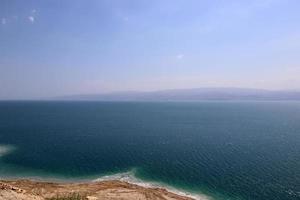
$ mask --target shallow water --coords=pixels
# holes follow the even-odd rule
[[[141,181],[167,185],[194,193],[201,193],[216,199],[243,199],[247,200],[278,199],[300,199],[300,102],[219,102],[169,103],[81,102],[0,102],[0,177],[28,177],[55,178],[67,180],[82,179],[93,179],[105,175],[134,170],[134,176]]]

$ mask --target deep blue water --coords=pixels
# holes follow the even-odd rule
[[[300,102],[209,102],[187,103],[154,103],[114,102],[0,102],[0,177],[21,177],[26,176],[76,178],[91,177],[98,177],[103,174],[123,172],[135,169],[136,176],[144,180],[155,181],[190,191],[203,193],[218,199],[271,200],[300,200]],[[13,150],[9,153],[3,151],[9,148]]]

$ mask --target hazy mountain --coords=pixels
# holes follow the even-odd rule
[[[190,101],[213,100],[300,100],[300,91],[280,91],[257,89],[233,88],[199,88],[195,89],[182,89],[164,90],[148,92],[128,91],[130,92],[118,92],[102,94],[75,95],[65,96],[56,98],[54,99],[61,100],[79,100],[102,101]]]

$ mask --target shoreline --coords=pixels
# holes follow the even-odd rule
[[[212,200],[212,198],[207,196],[203,194],[190,192],[183,189],[178,188],[162,183],[163,182],[151,181],[143,180],[135,176],[135,169],[134,169],[127,172],[111,174],[102,176],[99,178],[92,180],[93,182],[114,181],[119,181],[124,182],[126,183],[140,186],[144,188],[156,188],[163,189],[169,192],[182,196],[191,198],[197,200]]]
[[[42,184],[43,183],[47,184],[49,183],[59,185],[68,185],[79,184],[90,185],[95,183],[112,182],[116,182],[125,183],[125,184],[138,186],[142,188],[151,190],[152,189],[160,189],[179,196],[184,197],[191,199],[198,200],[212,200],[213,198],[199,192],[192,192],[169,185],[165,184],[162,182],[144,180],[136,176],[136,168],[132,168],[131,170],[123,172],[113,172],[104,174],[87,176],[85,177],[70,177],[51,175],[47,175],[43,176],[42,174],[32,175],[34,174],[25,174],[22,176],[0,176],[0,182],[21,183],[22,181],[26,181],[29,183],[38,183]]]
[[[9,199],[20,199],[24,200],[35,199],[44,199],[58,197],[65,197],[73,194],[77,194],[83,197],[82,199],[88,199],[92,200],[101,199],[110,199],[114,200],[121,199],[127,200],[136,199],[144,200],[149,199],[154,199],[161,200],[165,199],[170,200],[208,200],[209,198],[202,196],[192,196],[188,194],[177,191],[173,191],[165,187],[158,187],[149,185],[145,186],[140,185],[120,180],[97,180],[85,182],[59,182],[35,180],[31,179],[0,179],[0,200]]]

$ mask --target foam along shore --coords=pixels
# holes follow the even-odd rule
[[[127,172],[114,173],[107,175],[85,177],[73,179],[74,178],[59,177],[54,175],[50,176],[40,175],[30,176],[29,174],[22,176],[0,176],[0,200],[5,199],[11,199],[4,195],[36,195],[35,198],[40,199],[46,199],[51,198],[54,196],[66,196],[76,194],[78,194],[85,197],[82,199],[124,199],[122,200],[131,199],[138,199],[143,200],[147,199],[182,200],[214,200],[210,197],[200,193],[193,193],[175,188],[162,183],[142,180],[136,176],[138,168],[133,168]],[[31,198],[18,198],[20,199],[29,199]],[[14,189],[10,189],[8,188],[16,188]],[[14,199],[19,199],[17,198],[11,198]]]
[[[96,181],[72,183],[56,182],[47,182],[22,179],[17,180],[0,180],[0,200],[11,200],[16,199],[25,200],[29,200],[33,199],[38,200],[48,199],[60,197],[69,197],[74,196],[78,199],[82,199],[95,200],[100,199],[121,200],[132,200],[136,199],[143,200],[189,200],[196,199],[189,196],[177,194],[160,187],[146,187],[118,180],[110,180]],[[207,199],[204,196],[201,200]]]
[[[130,170],[130,171],[122,173],[118,173],[110,175],[103,176],[99,178],[93,180],[93,182],[112,181],[119,181],[143,187],[144,188],[155,189],[159,189],[159,188],[178,195],[180,196],[189,197],[190,199],[199,200],[210,200],[212,199],[203,194],[198,194],[192,193],[174,188],[167,185],[155,182],[151,182],[142,180],[136,177],[135,175],[136,169],[135,169]]]
[[[89,199],[94,200],[99,199],[103,199],[118,200],[116,199],[131,200],[137,199],[141,200],[152,199],[160,200],[158,199],[167,200],[211,200],[208,196],[196,194],[192,194],[181,190],[176,189],[166,185],[153,182],[147,182],[135,177],[136,168],[126,172],[102,176],[99,178],[91,177],[87,179],[71,180],[72,181],[62,178],[51,178],[47,176],[43,178],[38,176],[9,177],[0,177],[0,200],[19,199],[25,200],[34,199],[48,199],[54,197],[67,197],[70,195],[78,195],[84,199]],[[0,145],[0,157],[4,156],[15,150],[15,147],[10,145]]]

